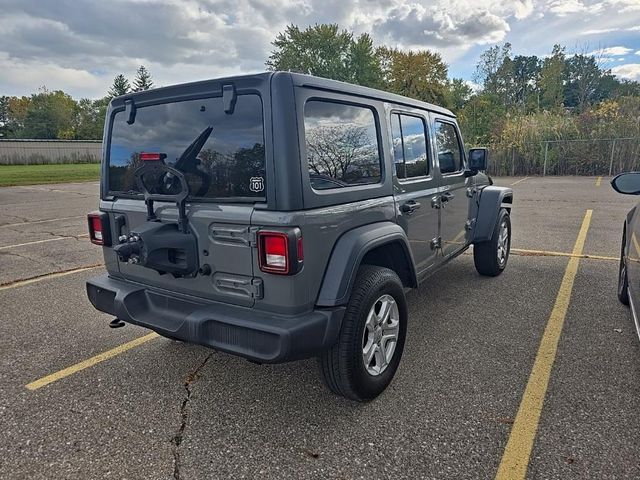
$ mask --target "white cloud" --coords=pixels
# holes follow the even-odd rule
[[[97,92],[104,94],[104,80],[83,69],[65,68],[53,63],[34,61],[25,62],[10,58],[7,53],[0,52],[0,70],[2,74],[2,86],[5,91],[18,95],[28,92],[34,92],[39,88],[45,85],[51,90],[73,90],[83,97],[95,97]]]
[[[636,81],[640,81],[640,63],[635,63],[631,64],[627,64],[614,67],[611,69],[612,73],[619,77],[627,79]]]
[[[587,10],[587,8],[581,1],[577,0],[553,0],[548,3],[548,10],[549,12],[558,16],[564,16],[577,13],[583,12]]]
[[[613,32],[620,30],[617,28],[606,28],[602,29],[595,29],[587,30],[580,32],[580,35],[585,35],[583,36],[590,35],[596,35]]]
[[[634,51],[630,48],[620,46],[610,47],[604,48],[588,53],[588,55],[605,56],[621,56],[626,55]]]

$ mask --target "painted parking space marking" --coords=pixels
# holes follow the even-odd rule
[[[27,221],[16,223],[8,224],[4,224],[0,225],[0,228],[7,227],[12,227],[30,225],[45,223],[60,221],[65,220],[81,218],[85,218],[87,215],[81,215],[77,216],[62,217],[56,218],[43,220]]]
[[[598,187],[601,185],[602,177],[603,176],[598,176],[596,180],[595,186]]]
[[[64,236],[41,240],[5,246],[0,246],[0,250],[4,250],[8,249],[15,248],[32,245],[64,240],[69,239],[73,239],[77,240],[81,238],[86,238],[90,235],[86,234],[83,234],[75,236]]]
[[[29,390],[36,390],[98,364],[143,344],[160,336],[157,333],[153,332],[114,348],[101,353],[88,359],[66,368],[29,383],[25,387]]]
[[[583,253],[578,255],[572,253],[553,251],[512,248],[511,252],[517,255],[528,256],[548,256],[571,257],[589,259],[606,260],[615,261],[619,261],[619,257],[588,254]]]
[[[585,241],[592,217],[592,210],[587,210],[585,215],[572,252],[574,256],[570,257],[550,316],[541,340],[534,364],[525,390],[504,452],[496,476],[496,480],[516,480],[525,479],[532,449],[537,432],[540,418],[567,311],[569,306],[574,283]]]
[[[57,272],[35,276],[27,279],[17,280],[2,284],[0,284],[0,291],[25,286],[42,281],[65,276],[90,270],[101,267],[105,264],[99,263],[101,264],[90,265]]]
[[[514,182],[511,184],[509,185],[512,186],[516,185],[518,184],[530,178],[531,177],[527,176],[523,178]]]

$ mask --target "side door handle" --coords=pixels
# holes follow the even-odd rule
[[[420,208],[421,204],[420,203],[413,200],[411,200],[399,206],[402,213],[411,213]]]
[[[454,194],[448,191],[442,194],[441,197],[442,202],[447,202],[454,198],[455,196]]]

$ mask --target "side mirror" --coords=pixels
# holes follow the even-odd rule
[[[469,157],[469,170],[477,172],[486,170],[488,162],[488,148],[474,148],[469,150],[468,159]]]
[[[611,184],[614,190],[621,194],[638,195],[640,194],[640,172],[629,172],[625,173],[622,173],[616,176],[611,180]]]

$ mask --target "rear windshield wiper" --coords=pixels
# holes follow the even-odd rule
[[[197,165],[195,161],[197,157],[213,130],[213,126],[209,126],[202,131],[196,138],[184,151],[178,159],[174,167],[176,169],[186,173],[195,173]]]
[[[175,163],[174,168],[184,173],[191,173],[201,178],[202,182],[197,192],[195,192],[195,196],[201,196],[205,195],[209,188],[211,181],[210,175],[203,171],[198,169],[200,162],[197,157],[213,130],[213,126],[209,126],[203,130],[189,146],[183,152]]]

